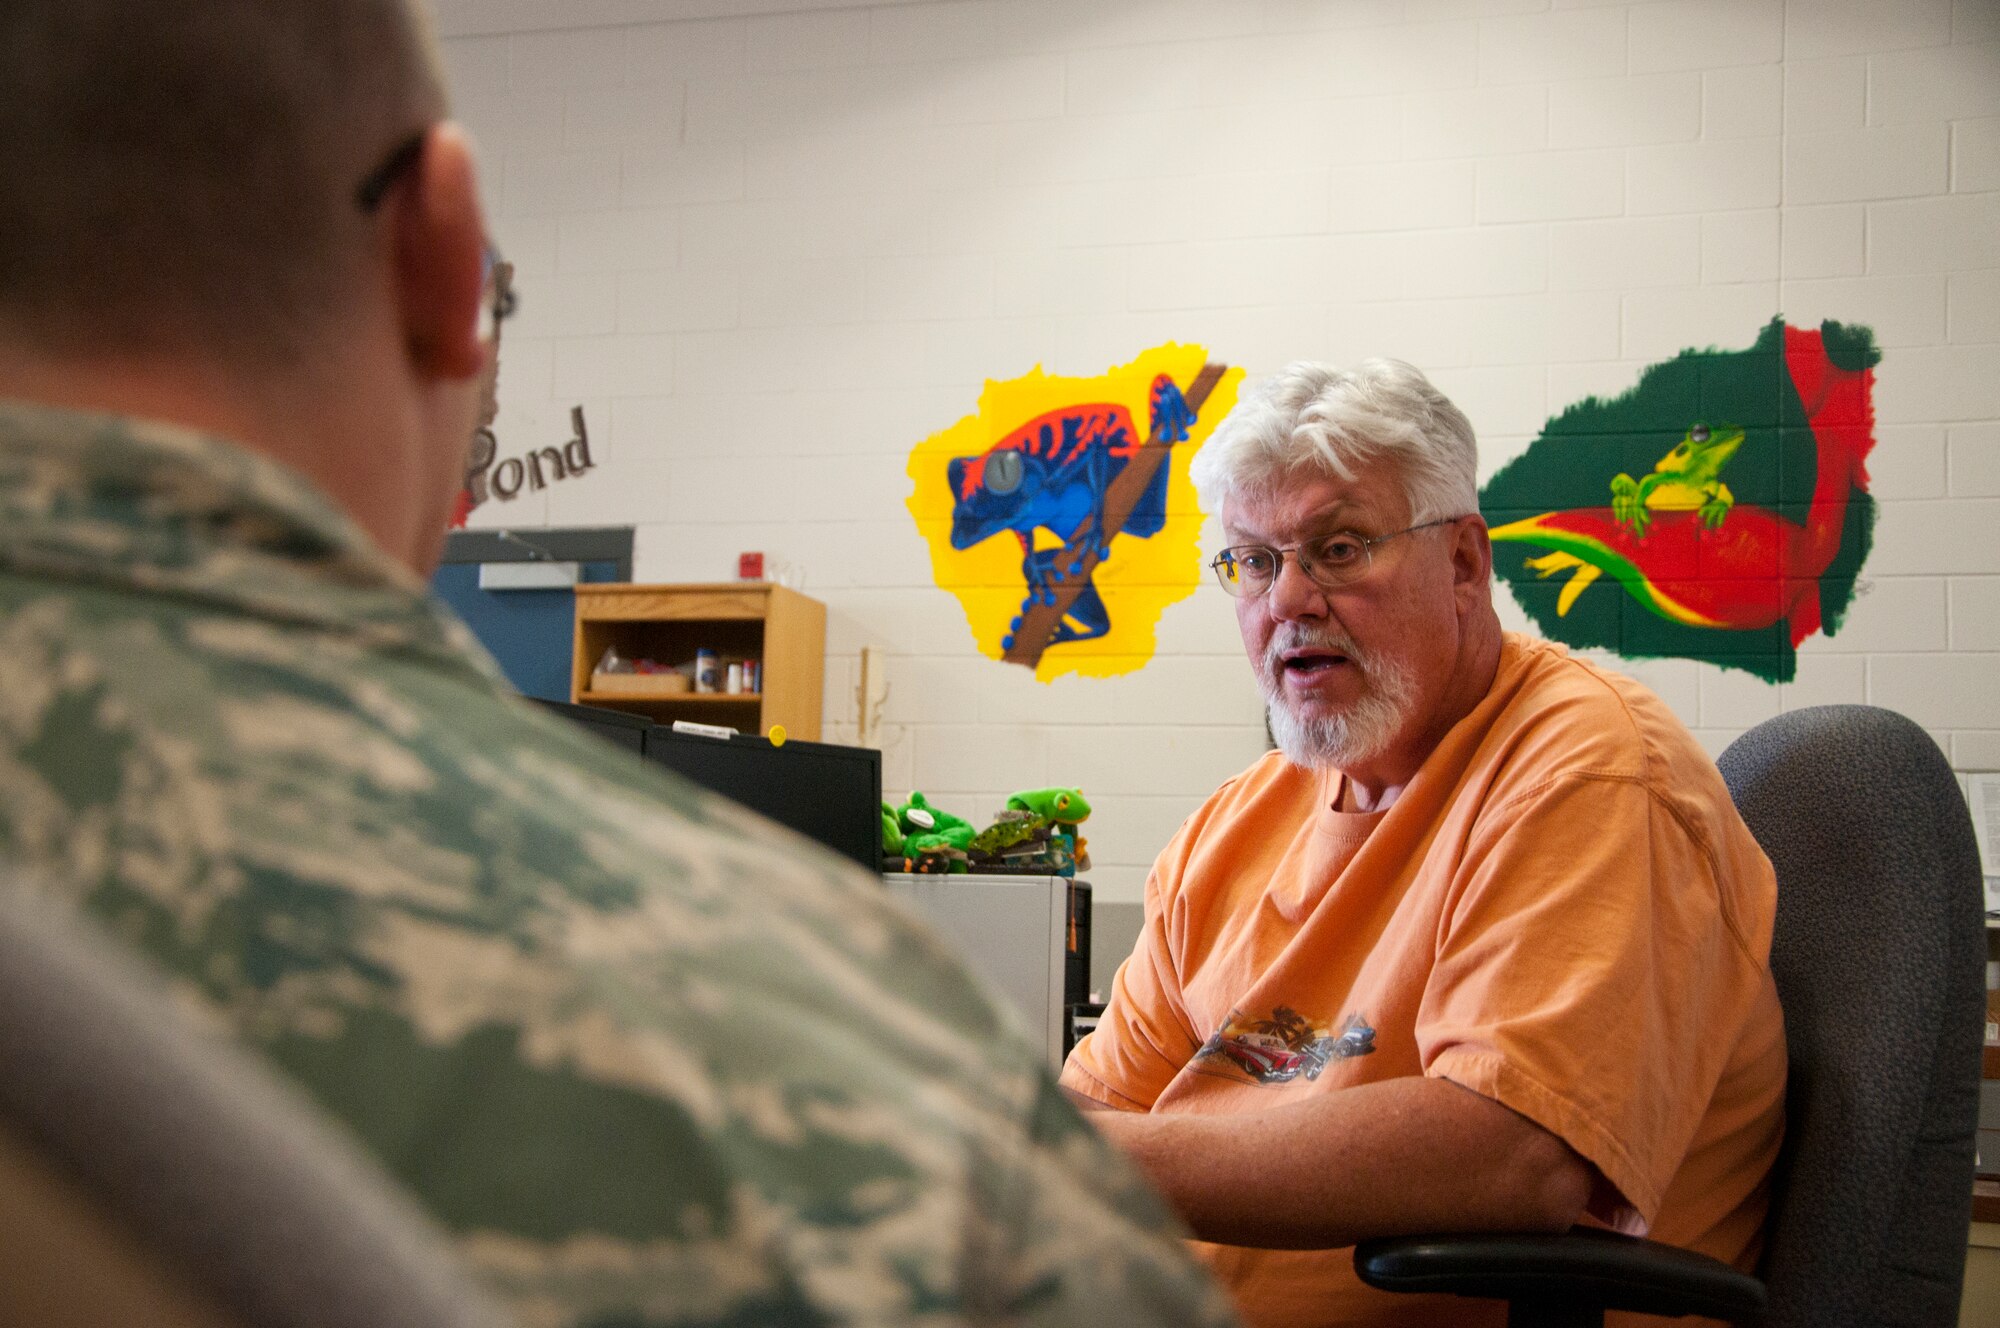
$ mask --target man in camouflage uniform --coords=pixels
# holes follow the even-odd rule
[[[489,330],[481,320],[483,230],[468,156],[402,0],[12,0],[0,17],[0,390],[0,860],[29,869],[155,961],[190,1009],[234,1032],[346,1123],[456,1237],[468,1261],[533,1324],[1220,1324],[1229,1310],[1185,1256],[1162,1208],[1063,1100],[1032,1050],[930,937],[886,905],[878,882],[511,697],[492,666],[424,593],[471,430]]]

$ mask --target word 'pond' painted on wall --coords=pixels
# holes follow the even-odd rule
[[[477,429],[469,456],[465,483],[456,503],[450,524],[454,528],[463,528],[471,511],[491,498],[510,502],[526,491],[538,491],[555,482],[576,478],[594,467],[582,405],[571,408],[572,437],[560,447],[552,445],[530,450],[524,456],[497,459],[497,439],[489,427]]]

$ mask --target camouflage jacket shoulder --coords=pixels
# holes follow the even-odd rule
[[[513,697],[462,628],[304,480],[229,443],[132,420],[0,405],[0,855],[28,864],[164,969],[190,1005],[248,1041],[351,1127],[447,1228],[528,1325],[1227,1323],[1228,1310],[1153,1197],[1070,1109],[1011,1022],[866,875]]]

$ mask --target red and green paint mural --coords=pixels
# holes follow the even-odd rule
[[[1492,529],[1496,573],[1545,635],[1578,648],[1605,648],[1631,658],[1684,657],[1741,669],[1774,683],[1794,678],[1797,647],[1815,632],[1836,633],[1856,593],[1857,579],[1870,548],[1875,511],[1864,464],[1873,446],[1872,386],[1879,353],[1867,328],[1830,322],[1803,329],[1774,318],[1746,351],[1688,351],[1646,370],[1635,388],[1613,399],[1586,398],[1552,419],[1528,450],[1493,476],[1481,492],[1481,508]]]

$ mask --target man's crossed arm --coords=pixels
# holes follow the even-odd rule
[[[1554,1134],[1495,1101],[1441,1078],[1407,1077],[1372,1083],[1256,1113],[1237,1115],[1179,1115],[1120,1111],[1066,1089],[1104,1135],[1137,1163],[1200,1239],[1266,1248],[1333,1248],[1384,1235],[1476,1230],[1561,1231],[1575,1223],[1599,1182],[1596,1170]]]

